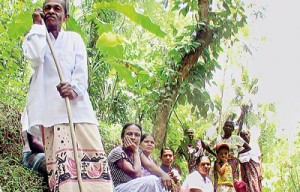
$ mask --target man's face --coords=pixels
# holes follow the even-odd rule
[[[201,160],[197,167],[197,169],[200,173],[201,175],[206,176],[208,175],[210,171],[211,165],[210,161],[208,157],[204,156]]]
[[[189,141],[192,141],[194,136],[194,131],[192,129],[188,129],[186,132],[186,136],[191,140]]]
[[[45,15],[44,19],[45,21],[45,23],[48,29],[52,29],[61,28],[62,24],[68,17],[65,12],[65,1],[63,0],[46,0],[43,9],[43,11]]]
[[[168,149],[164,150],[164,151],[161,157],[162,164],[166,167],[167,167],[171,166],[175,158],[173,152],[171,150]]]

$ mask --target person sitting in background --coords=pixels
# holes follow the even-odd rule
[[[247,128],[240,133],[241,137],[248,143],[251,148],[251,150],[245,153],[241,154],[240,154],[239,158],[240,162],[242,180],[246,183],[247,187],[247,192],[260,192],[262,191],[261,182],[262,178],[261,161],[261,154],[260,149],[257,143],[255,142],[250,142],[250,136],[251,138],[250,132]],[[244,148],[240,148],[241,151]]]
[[[142,133],[142,127],[139,125],[134,123],[130,123],[123,126],[121,134],[122,145],[115,148],[109,153],[108,157],[108,161],[111,172],[112,177],[116,192],[135,192],[148,191],[155,192],[166,191],[172,187],[172,181],[169,175],[162,171],[155,163],[151,161],[147,158],[139,147],[140,142]],[[149,170],[152,175],[145,177],[141,177],[141,168],[142,166]]]
[[[232,168],[230,164],[229,166],[228,160],[229,156],[229,146],[225,143],[224,143],[216,146],[217,157],[217,161],[215,163],[215,167],[217,174],[217,185],[216,192],[235,192],[234,185],[234,180],[232,172]]]
[[[180,180],[181,182],[181,177],[178,169],[173,167],[173,163],[175,159],[174,152],[174,150],[172,148],[166,147],[162,149],[160,154],[160,158],[162,162],[161,166],[160,167],[164,172],[169,174],[174,182],[176,183],[174,184],[179,184]]]
[[[213,192],[214,190],[213,185],[211,181],[208,177],[209,173],[210,173],[211,163],[211,162],[208,156],[199,156],[196,160],[196,170],[192,173],[188,175],[182,185],[181,190],[183,192]]]
[[[150,155],[151,155],[155,148],[155,143],[154,139],[152,135],[148,133],[146,133],[142,135],[141,140],[140,147],[144,154],[146,158],[147,158],[151,161],[154,162],[151,157]],[[151,175],[150,171],[149,171],[145,168],[142,165],[141,176],[146,176]]]
[[[41,139],[30,134],[25,131],[23,133],[22,131],[22,136],[24,144],[23,147],[23,158],[22,162],[23,166],[34,170],[35,171],[42,173],[46,178],[47,176],[46,165],[45,158],[45,154],[43,150],[43,145]]]
[[[23,147],[23,154],[22,165],[27,168],[39,172],[43,177],[43,185],[47,186],[47,187],[44,188],[48,188],[48,175],[46,168],[46,162],[45,155],[43,147],[42,139],[27,132],[28,128],[28,119],[26,109],[25,109],[21,116],[22,133]],[[45,189],[46,192],[49,189]]]

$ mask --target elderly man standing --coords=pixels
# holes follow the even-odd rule
[[[23,52],[26,58],[30,60],[34,71],[29,89],[27,103],[27,110],[29,123],[29,127],[39,126],[42,134],[46,157],[49,186],[51,191],[79,191],[79,188],[74,153],[70,132],[69,121],[64,98],[68,97],[73,114],[73,119],[78,151],[79,168],[81,171],[82,183],[81,188],[85,191],[112,191],[112,183],[106,155],[101,142],[101,138],[97,127],[98,123],[87,92],[88,84],[87,54],[85,45],[80,35],[74,32],[64,31],[62,25],[69,17],[67,0],[46,0],[43,5],[43,9],[37,7],[33,14],[33,24],[23,43]],[[60,82],[57,72],[52,54],[46,40],[46,33],[49,33],[56,55],[61,66],[62,72],[66,82]],[[44,19],[46,27],[42,24]]]
[[[187,161],[189,173],[191,173],[196,170],[196,159],[200,156],[202,156],[206,154],[206,150],[207,151],[215,155],[212,151],[202,140],[197,138],[196,140],[194,137],[194,130],[190,128],[186,128],[184,131],[184,138],[181,142],[180,146],[177,148],[176,153],[176,154],[178,157],[182,157]]]

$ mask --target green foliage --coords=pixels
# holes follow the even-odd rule
[[[1,157],[21,159],[22,153],[22,149],[21,147],[22,141],[20,133],[20,126],[21,128],[20,121],[17,120],[20,119],[20,115],[18,111],[14,108],[2,102],[0,102],[0,118],[1,136],[0,141]]]
[[[109,124],[101,123],[99,126],[100,133],[102,137],[102,142],[104,146],[104,148],[107,153],[117,146],[121,144],[121,135],[122,125],[120,124]]]
[[[0,185],[3,192],[18,191],[26,191],[39,192],[43,191],[42,178],[42,177],[37,174],[37,173],[30,170],[26,169],[19,164],[19,162],[12,162],[12,160],[8,158],[4,159],[0,159]]]
[[[68,20],[67,25],[67,30],[72,31],[74,31],[80,34],[84,41],[85,42],[87,41],[85,37],[85,35],[80,25],[75,18],[71,15]]]
[[[270,105],[266,105],[260,106],[262,112],[262,116],[264,120],[265,121],[261,121],[260,124],[261,132],[259,140],[259,144],[261,148],[262,154],[262,158],[263,162],[267,163],[272,162],[272,156],[269,154],[273,154],[275,149],[274,147],[276,140],[276,138],[272,136],[274,136],[276,131],[276,127],[275,123],[269,123],[270,121],[272,122],[272,119],[268,119],[267,120],[268,116],[267,114],[271,112],[270,111],[274,113],[274,104],[268,104]]]
[[[124,122],[128,122],[128,117],[127,113],[129,96],[122,92],[122,89],[116,89],[117,83],[119,80],[118,76],[114,72],[106,74],[106,69],[110,69],[110,65],[100,62],[92,62],[89,66],[90,77],[89,80],[90,82],[89,91],[94,109],[96,111],[97,115],[103,122],[118,123]],[[107,111],[111,111],[108,114]]]
[[[109,33],[102,33],[99,38],[96,44],[96,47],[101,51],[112,57],[123,59],[123,49],[122,44],[124,41],[122,37],[111,32],[107,32]]]
[[[276,139],[273,146],[274,152],[272,153],[268,153],[269,157],[268,158],[269,162],[266,162],[263,167],[264,178],[263,183],[263,187],[264,185],[263,191],[300,191],[299,184],[300,180],[299,179],[299,156],[300,158],[299,151],[299,144],[293,143],[289,143],[289,138],[281,137]],[[294,146],[297,150],[292,149]],[[266,152],[265,149],[262,153]],[[299,137],[297,139],[299,142]]]
[[[248,31],[243,28],[246,24],[245,1],[233,0],[218,1],[217,9],[210,12],[208,18],[204,18],[199,12],[198,1],[194,0],[183,1],[179,0],[169,1],[167,6],[161,1],[146,0],[142,1],[85,1],[79,6],[71,5],[71,15],[66,28],[80,33],[87,45],[89,74],[89,91],[93,106],[100,121],[100,132],[103,137],[103,143],[107,152],[120,143],[120,134],[122,125],[128,122],[137,122],[142,124],[145,132],[151,132],[155,125],[154,120],[159,114],[159,105],[167,101],[173,104],[168,112],[166,145],[176,149],[183,138],[183,127],[192,127],[195,131],[195,137],[210,140],[214,135],[208,138],[205,134],[210,127],[218,127],[216,122],[221,122],[223,117],[232,115],[234,106],[241,106],[247,99],[256,94],[258,90],[256,78],[250,78],[246,69],[242,70],[241,83],[236,80],[233,81],[236,89],[234,102],[230,103],[231,107],[224,112],[224,103],[220,94],[213,103],[213,98],[206,89],[206,84],[213,84],[212,80],[216,69],[224,68],[218,61],[219,55],[226,51],[239,41],[238,32],[242,28],[245,35]],[[1,139],[0,184],[3,191],[27,191],[30,185],[30,191],[41,191],[41,181],[39,176],[25,169],[20,166],[21,155],[21,143],[19,131],[19,113],[25,105],[26,95],[30,73],[29,66],[22,56],[21,44],[27,31],[31,25],[31,13],[34,8],[41,5],[42,0],[35,4],[30,0],[18,1],[12,0],[6,1],[2,0],[0,5],[1,11],[0,39],[2,43],[0,51],[0,76],[1,126]],[[269,114],[276,112],[274,104],[258,106],[260,113],[249,113],[246,119],[250,126],[255,125],[261,129],[261,135],[259,141],[263,155],[264,191],[299,191],[299,147],[299,136],[292,144],[284,137],[275,136],[278,125],[274,119],[269,118]],[[195,54],[200,48],[204,48],[193,66],[183,66],[183,59]],[[177,157],[176,163],[181,167],[183,176],[187,175],[187,164],[182,158]],[[211,42],[206,45],[202,35],[208,31],[212,32]],[[158,160],[159,149],[155,149],[154,159]],[[231,54],[229,63],[234,63],[233,58],[237,55]],[[188,70],[188,74],[183,76],[182,68]],[[220,117],[215,112],[223,111]],[[296,149],[291,150],[291,145]]]
[[[19,39],[18,38],[26,33],[29,29],[30,25],[28,25],[32,23],[32,21],[31,12],[27,11],[23,11],[25,12],[22,12],[14,18],[13,22],[8,24],[7,26],[8,32],[9,37],[13,40]]]
[[[300,157],[299,152],[300,150],[299,135],[293,135],[285,136],[282,131],[278,129],[278,124],[276,120],[276,109],[274,104],[270,104],[266,105],[259,105],[261,123],[259,125],[261,131],[259,139],[259,143],[262,155],[263,167],[263,192],[272,191],[299,191],[299,165],[298,167]],[[299,127],[296,129],[299,134]]]
[[[113,2],[108,3],[108,2],[95,3],[94,6],[95,9],[112,9],[124,14],[125,15],[131,20],[141,26],[145,29],[154,34],[160,37],[164,37],[166,35],[165,32],[162,31],[159,26],[153,23],[150,18],[142,14],[136,12],[134,8],[131,4],[122,4],[113,1]]]
[[[13,107],[4,103],[0,102],[0,131],[1,135],[0,140],[0,185],[3,191],[42,191],[42,178],[38,174],[26,169],[22,167],[21,163],[22,157],[22,141],[21,134],[20,113]]]
[[[28,77],[28,72],[24,64],[24,58],[22,57],[21,46],[22,38],[23,36],[29,28],[32,22],[30,18],[31,18],[31,14],[28,13],[31,7],[31,4],[27,5],[28,2],[3,1],[1,4],[1,10],[0,16],[1,20],[0,31],[1,31],[0,36],[1,45],[0,54],[0,74],[2,78],[0,80],[0,101],[9,103],[20,109],[24,106],[26,96],[26,92],[29,78]]]

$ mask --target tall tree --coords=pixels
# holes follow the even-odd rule
[[[144,7],[137,3],[135,7],[130,4],[122,4],[116,1],[96,3],[94,6],[96,12],[109,9],[116,11],[126,17],[134,23],[141,26],[144,30],[149,32],[162,39],[151,38],[129,24],[125,18],[121,19],[116,19],[115,23],[119,23],[120,27],[107,27],[108,25],[103,23],[99,23],[99,38],[96,44],[97,48],[105,54],[102,60],[110,65],[127,85],[127,90],[135,95],[135,100],[141,97],[146,105],[137,103],[136,116],[140,123],[147,114],[154,123],[153,131],[159,147],[165,142],[169,118],[176,106],[177,101],[181,103],[189,103],[193,105],[194,111],[201,116],[205,117],[209,109],[213,107],[210,97],[205,88],[205,84],[209,82],[213,76],[215,68],[221,68],[216,60],[222,50],[221,43],[222,39],[230,39],[231,43],[237,40],[231,37],[238,32],[238,28],[243,26],[246,22],[246,18],[243,7],[243,2],[228,0],[220,2],[217,8],[212,10],[211,1],[205,0],[190,0],[183,2],[181,0],[169,1],[166,8],[166,4],[156,8],[154,12],[147,11],[147,4],[153,6],[158,6],[153,1],[147,0]],[[169,22],[164,24],[163,28],[170,31],[166,34],[160,26],[152,22],[149,16],[143,15],[135,9],[142,10],[143,13],[154,14],[158,17]],[[150,50],[144,49],[139,51],[136,43],[142,42],[148,43]],[[182,15],[181,16],[170,19],[167,15],[171,12]],[[163,13],[165,17],[157,16],[158,11]],[[148,62],[147,65],[136,64],[137,60],[142,63]],[[179,21],[174,19],[185,20],[178,25]],[[169,5],[173,10],[168,9]],[[171,43],[166,42],[171,39]],[[155,67],[151,64],[155,62]],[[135,42],[136,37],[139,40]]]
[[[175,1],[175,5],[173,9],[177,9],[184,15],[193,14],[196,19],[196,24],[190,29],[194,31],[192,40],[192,44],[188,45],[191,47],[196,44],[197,46],[186,51],[180,61],[178,62],[176,70],[177,72],[174,76],[170,77],[170,81],[165,84],[165,86],[170,86],[170,92],[160,97],[159,102],[159,106],[156,115],[153,132],[160,146],[166,137],[166,132],[171,111],[176,100],[181,94],[180,89],[184,86],[191,86],[191,84],[184,84],[184,82],[188,81],[194,77],[197,76],[204,80],[199,90],[200,92],[200,98],[194,98],[193,100],[197,100],[196,105],[201,106],[199,110],[201,115],[205,116],[208,110],[212,106],[208,104],[210,99],[206,99],[201,100],[201,97],[205,96],[205,83],[209,82],[212,76],[211,73],[219,66],[215,59],[222,49],[220,46],[222,39],[231,39],[231,36],[238,32],[238,27],[242,27],[246,21],[242,2],[238,1],[222,1],[222,5],[216,11],[211,9],[211,1],[205,0],[201,0],[195,1],[191,0],[184,3],[180,1]],[[193,73],[200,67],[203,73]],[[183,95],[189,102],[191,99],[187,98],[190,94]],[[168,85],[171,82],[177,82],[174,84]]]

